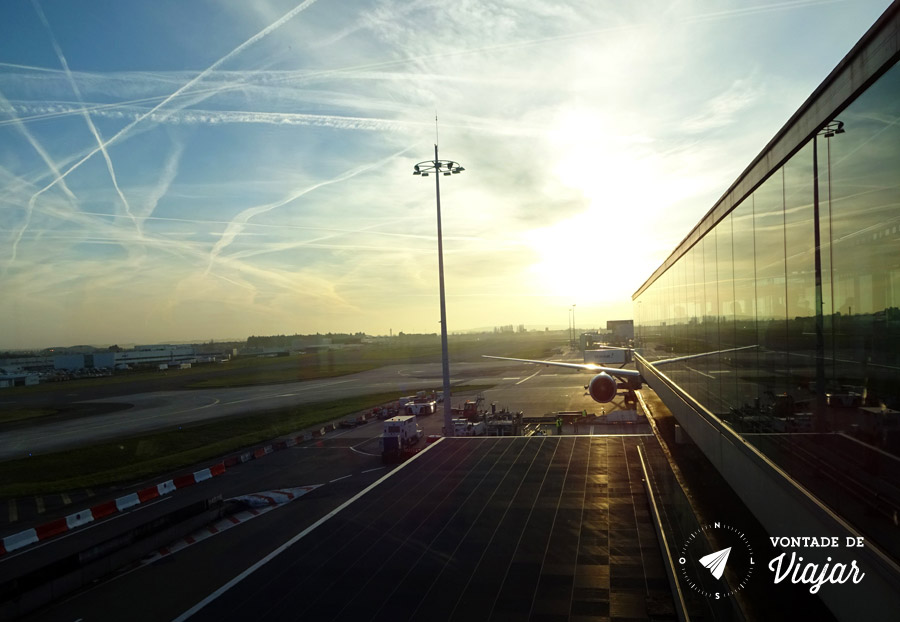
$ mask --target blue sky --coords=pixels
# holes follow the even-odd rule
[[[254,334],[364,331],[373,334],[439,331],[434,181],[411,175],[414,163],[432,158],[437,114],[441,158],[459,160],[467,170],[441,185],[449,329],[509,324],[563,326],[574,303],[580,328],[631,316],[630,297],[888,6],[887,0],[565,2],[558,0],[459,0],[453,3],[331,0],[237,2],[9,0],[0,4],[0,337],[0,348],[241,338]]]

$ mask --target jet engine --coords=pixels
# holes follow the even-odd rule
[[[596,401],[600,403],[605,403],[610,402],[617,396],[617,381],[605,372],[601,372],[592,379],[588,386],[588,390],[591,397]]]

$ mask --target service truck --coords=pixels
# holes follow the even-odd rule
[[[385,463],[402,461],[405,450],[419,442],[422,432],[417,425],[416,417],[412,415],[390,417],[384,421],[383,433],[381,438],[382,450],[382,458]]]
[[[471,420],[463,418],[452,419],[454,427],[454,436],[481,436],[485,435],[485,425],[484,421],[471,422]]]
[[[406,404],[405,408],[408,415],[419,415],[421,416],[435,414],[437,406],[435,401],[420,401],[418,398],[416,401]]]

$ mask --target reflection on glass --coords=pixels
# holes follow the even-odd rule
[[[717,289],[720,313],[720,350],[728,350],[736,347],[735,296],[734,263],[732,250],[733,246],[732,215],[730,214],[717,225]],[[720,414],[727,414],[730,408],[737,405],[737,376],[728,370],[733,355],[724,352],[718,359],[722,367],[719,372],[722,405],[713,412]]]
[[[759,343],[757,332],[755,262],[753,219],[753,197],[749,197],[732,212],[733,265],[735,309],[735,347],[751,346]],[[753,405],[758,397],[758,392],[755,378],[758,367],[757,352],[751,349],[735,352],[732,356],[732,365],[737,378],[735,401],[731,408],[740,408]]]
[[[756,262],[756,295],[759,372],[757,379],[759,397],[762,407],[767,407],[775,403],[777,396],[784,394],[789,388],[786,375],[787,363],[785,263],[783,170],[779,170],[754,192],[754,233]]]
[[[657,359],[703,352],[722,352],[660,369],[708,409],[751,442],[827,504],[849,518],[899,560],[900,540],[882,537],[896,530],[892,515],[847,493],[847,488],[809,479],[810,468],[833,471],[832,480],[861,467],[876,487],[891,474],[892,454],[900,455],[900,68],[895,66],[840,114],[845,133],[817,136],[823,333],[817,338],[813,142],[807,143],[635,300],[651,302]],[[813,413],[819,408],[828,431],[843,434],[813,434]],[[822,387],[817,382],[816,352],[824,350],[825,369]],[[817,407],[817,390],[824,401]]]
[[[801,412],[811,412],[813,405],[816,345],[815,340],[815,289],[813,215],[813,191],[810,182],[813,178],[812,155],[812,145],[808,144],[783,167],[785,196],[785,264],[787,308],[787,332],[785,339],[788,356],[789,388],[797,410]],[[827,263],[823,261],[823,271],[827,272]],[[823,252],[823,260],[827,258],[827,253]]]
[[[712,352],[716,352],[721,349],[720,336],[718,296],[717,257],[717,231],[713,230],[703,239],[704,291],[703,325],[705,329],[705,343],[704,350]],[[710,409],[714,412],[721,410],[720,363],[718,354],[714,354],[704,360],[701,368],[704,372],[710,396]]]

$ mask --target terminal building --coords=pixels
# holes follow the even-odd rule
[[[900,3],[895,1],[634,295],[636,362],[644,377],[672,411],[680,426],[718,469],[771,536],[864,536],[866,545],[857,560],[867,575],[850,599],[838,589],[822,589],[819,596],[840,619],[885,619],[885,612],[900,612],[900,319],[900,65]],[[654,366],[656,360],[688,357],[670,364]]]

